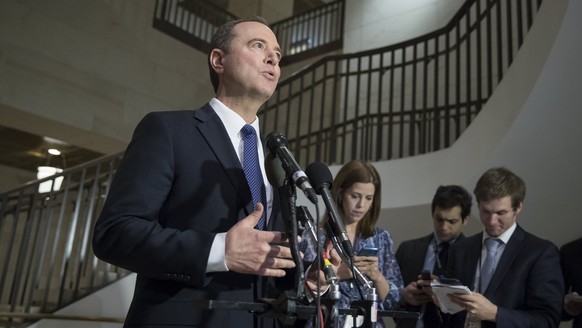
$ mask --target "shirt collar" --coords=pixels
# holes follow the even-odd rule
[[[483,242],[488,238],[496,238],[500,240],[506,245],[514,232],[517,226],[518,225],[514,222],[512,226],[500,235],[501,236],[495,237],[490,236],[485,232],[487,231],[483,231],[483,238],[482,242]]]
[[[209,103],[219,117],[223,123],[226,129],[228,134],[231,139],[240,139],[239,133],[243,126],[247,124],[241,116],[236,113],[216,98],[212,98]],[[257,116],[254,121],[249,124],[254,127],[257,132],[257,135],[259,135],[259,119]]]
[[[433,238],[436,243],[439,247],[442,242],[438,236],[437,236],[436,232],[433,232]],[[451,245],[459,238],[457,237],[447,242]]]

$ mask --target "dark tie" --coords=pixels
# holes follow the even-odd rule
[[[496,262],[495,260],[497,251],[500,244],[500,240],[495,238],[487,238],[485,241],[485,245],[487,250],[487,254],[483,265],[481,269],[480,290],[483,294],[486,290],[492,277],[496,267]]]
[[[449,243],[447,242],[441,242],[438,247],[438,254],[437,252],[438,259],[439,260],[435,259],[435,264],[433,270],[433,274],[439,276],[445,273],[446,266],[448,261],[448,257]]]
[[[259,203],[263,203],[264,211],[256,227],[258,229],[262,230],[265,228],[266,218],[266,195],[263,177],[261,172],[258,155],[256,131],[252,126],[247,124],[241,130],[241,135],[243,142],[243,168],[252,196],[253,205]]]
[[[439,311],[433,303],[427,303],[424,310],[422,318],[424,324],[424,328],[432,328],[441,327],[442,323],[442,319]],[[448,259],[449,242],[441,242],[437,247],[437,258],[435,258],[435,262],[432,273],[437,276],[440,276],[444,274]]]

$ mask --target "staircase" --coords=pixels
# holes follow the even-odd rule
[[[322,59],[280,83],[276,92],[260,113],[263,131],[281,131],[287,136],[296,158],[304,166],[316,159],[330,164],[341,163],[353,158],[376,161],[413,156],[449,147],[472,122],[511,64],[541,4],[541,0],[512,1],[500,0],[472,0],[466,2],[449,23],[441,29],[420,37],[394,45],[354,54],[330,56]],[[129,275],[128,271],[98,260],[93,254],[91,247],[92,229],[107,194],[109,185],[123,154],[115,154],[67,170],[55,176],[32,182],[0,195],[0,327],[23,327]],[[39,184],[48,182],[54,186],[50,192],[39,193]],[[57,190],[55,180],[63,178],[62,187]]]
[[[93,226],[105,199],[109,185],[123,154],[115,154],[65,171],[61,174],[33,182],[16,189],[0,195],[0,325],[4,322],[28,324],[29,320],[41,318],[45,314],[49,314],[123,277],[127,276],[130,272],[101,261],[94,256],[91,247],[91,237]],[[56,186],[55,180],[64,177],[61,189],[43,193],[39,193],[39,184],[48,182]]]

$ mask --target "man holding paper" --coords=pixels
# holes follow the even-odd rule
[[[450,300],[466,310],[449,317],[447,327],[558,327],[561,313],[564,286],[557,247],[550,242],[537,237],[527,232],[516,223],[517,217],[523,208],[525,195],[525,184],[521,178],[504,167],[487,170],[477,182],[474,192],[478,206],[480,219],[484,228],[482,232],[455,243],[450,250],[446,276],[457,278],[474,292],[470,294],[449,294]]]
[[[417,312],[421,313],[421,318],[417,320],[394,318],[398,328],[439,328],[442,324],[442,317],[433,303],[430,293],[418,285],[419,276],[422,271],[428,271],[436,278],[444,273],[447,262],[449,246],[465,237],[461,231],[469,219],[472,203],[472,197],[466,189],[458,185],[438,186],[432,200],[431,211],[433,231],[428,235],[418,238],[402,242],[396,253],[396,258],[400,266],[403,280],[406,287],[402,290],[400,304],[402,310]]]

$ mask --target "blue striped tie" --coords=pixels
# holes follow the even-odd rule
[[[259,203],[263,203],[264,211],[256,227],[258,229],[262,230],[265,228],[266,218],[266,196],[264,181],[260,167],[258,155],[256,131],[252,126],[247,124],[241,130],[241,134],[243,142],[243,168],[252,196],[253,205]]]

